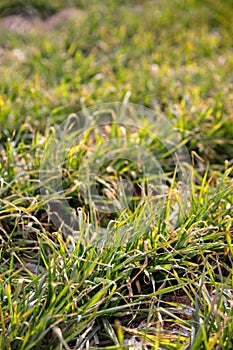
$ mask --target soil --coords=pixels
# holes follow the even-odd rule
[[[61,24],[65,22],[72,21],[79,23],[82,19],[84,15],[83,11],[72,8],[67,8],[61,10],[45,19],[41,19],[40,17],[36,16],[25,16],[20,14],[10,15],[0,18],[0,30],[6,30],[14,32],[19,32],[21,33],[33,31],[50,31],[52,30]]]

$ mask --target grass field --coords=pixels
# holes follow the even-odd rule
[[[233,337],[233,276],[232,272],[233,198],[233,5],[232,0],[214,0],[90,1],[0,0],[0,280],[0,350],[55,349],[232,349]],[[136,111],[144,111],[143,106],[155,110],[156,115],[163,115],[180,137],[179,143],[166,153],[163,143],[150,132],[153,125],[140,115],[142,128],[115,124],[99,126],[85,131],[79,144],[70,145],[59,126],[79,111],[96,111],[97,105],[110,102],[133,103]],[[150,171],[150,159],[156,158],[163,169],[163,184],[166,189],[162,202],[155,204],[155,196],[149,194],[150,184],[155,178],[147,178],[132,154],[131,147],[136,144]],[[183,148],[189,153],[186,199],[185,205],[179,190],[184,184],[179,180],[173,156]],[[127,186],[123,186],[122,195],[127,205],[113,212],[103,210],[93,202],[92,191],[95,186],[102,199],[114,201],[119,197],[119,188],[125,181],[130,185],[130,202]],[[67,207],[73,212],[79,225],[75,227],[62,219]],[[88,168],[99,171],[85,183]],[[58,146],[65,159],[60,165],[60,157],[56,158]],[[64,206],[51,206],[48,196]],[[52,191],[60,180],[63,187],[62,191]],[[178,204],[179,212],[174,222],[171,216]],[[120,156],[113,158],[111,151],[120,150]],[[53,220],[55,214],[58,218],[59,225]],[[60,172],[54,172],[58,162]]]

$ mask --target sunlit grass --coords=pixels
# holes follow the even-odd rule
[[[72,1],[67,4],[83,11],[79,21],[63,21],[51,31],[19,31],[0,30],[0,232],[0,345],[0,349],[125,349],[143,347],[157,349],[231,349],[233,328],[232,243],[233,167],[232,90],[232,14],[230,1],[209,0],[204,3],[197,1],[130,1],[126,3],[119,1],[105,2],[91,1],[87,3]],[[171,221],[172,204],[184,200],[177,197],[177,185],[165,158],[159,161],[166,168],[168,191],[163,210],[158,213],[150,200],[143,174],[134,164],[120,159],[109,161],[100,168],[96,181],[99,190],[108,199],[117,198],[117,185],[124,179],[130,179],[136,186],[129,206],[113,215],[103,213],[90,202],[88,196],[92,184],[83,188],[78,180],[80,164],[85,164],[87,152],[90,164],[103,161],[104,153],[102,147],[106,137],[114,139],[114,135],[124,136],[125,131],[118,126],[87,133],[80,147],[65,150],[62,178],[65,190],[63,194],[78,215],[79,231],[65,234],[61,227],[56,227],[51,219],[52,214],[41,195],[42,161],[56,127],[71,113],[105,102],[129,100],[162,112],[176,127],[189,151],[192,165],[186,214],[179,217],[175,224]],[[40,1],[27,2],[3,1],[0,6],[1,15],[17,13],[40,15],[43,20],[65,6],[61,1],[48,2]],[[145,122],[145,130],[136,130],[126,142],[137,142],[157,156],[161,156],[161,145],[146,134],[148,127]]]

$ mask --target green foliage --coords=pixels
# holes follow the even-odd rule
[[[0,28],[0,230],[0,349],[7,349],[126,349],[135,345],[136,339],[143,346],[151,346],[155,349],[232,349],[232,298],[233,294],[232,277],[232,219],[233,215],[232,154],[233,150],[232,75],[233,68],[232,45],[232,1],[208,0],[166,1],[59,1],[3,1],[0,5],[1,16],[21,13],[28,21],[35,15],[41,17],[42,25],[31,30]],[[172,228],[168,222],[174,187],[166,203],[166,215],[158,215],[148,203],[146,194],[140,201],[113,217],[96,212],[89,202],[84,201],[76,181],[79,172],[69,170],[81,162],[91,147],[90,137],[76,153],[68,152],[67,163],[64,167],[65,196],[80,215],[80,230],[78,234],[63,235],[61,231],[53,226],[40,194],[40,164],[54,126],[60,123],[70,114],[83,108],[105,102],[122,101],[130,96],[130,101],[162,111],[178,130],[190,152],[194,167],[190,182],[189,213]],[[112,190],[119,179],[130,177],[136,172],[134,166],[119,159],[108,164],[109,171],[103,171],[98,180],[100,190]],[[65,6],[74,6],[81,17],[62,20],[48,30],[46,21]],[[103,156],[101,148],[105,136],[99,132],[92,137],[97,151],[90,160],[97,163]],[[151,142],[146,133],[136,132],[134,137],[154,153],[159,145]],[[110,135],[121,135],[121,128],[109,130]],[[140,184],[142,180],[140,172],[135,177]],[[0,18],[1,27],[5,18]]]

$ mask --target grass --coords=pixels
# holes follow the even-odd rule
[[[13,31],[6,29],[0,31],[0,229],[1,233],[0,252],[0,349],[7,349],[183,349],[231,349],[233,325],[232,246],[233,167],[232,156],[233,147],[232,80],[233,63],[232,48],[232,2],[219,0],[155,1],[93,1],[88,2],[71,0],[66,4],[79,10],[79,20],[63,21],[50,30]],[[59,127],[70,114],[89,107],[116,101],[129,101],[162,112],[175,128],[183,140],[177,147],[166,152],[163,143],[148,132],[154,127],[139,115],[142,128],[124,127],[118,123],[87,130],[77,147],[64,142]],[[141,155],[146,148],[150,158],[156,157],[163,168],[166,191],[160,212],[149,189],[154,178],[145,175],[135,158],[127,153],[135,143]],[[31,15],[39,15],[44,21],[64,7],[63,1],[3,1],[0,5],[1,24],[5,15],[21,13],[29,20]],[[174,222],[170,216],[178,204],[184,204],[179,189],[178,175],[171,163],[183,146],[190,153],[187,210]],[[120,187],[126,204],[124,209],[109,213],[92,202],[93,195],[104,195],[107,203],[117,199]],[[78,227],[63,219],[66,207],[74,211],[78,221]],[[102,164],[95,178],[86,176],[86,169],[95,169],[96,164]],[[111,157],[114,149],[120,150],[121,157]],[[64,148],[54,148],[55,136]],[[54,169],[62,154],[62,160],[58,170]],[[59,225],[53,224],[56,212]],[[72,138],[76,140],[79,134],[68,134]],[[58,191],[62,180],[63,192]],[[125,161],[124,156],[130,157],[131,161]],[[53,178],[46,176],[48,169]],[[47,200],[54,195],[52,204]],[[149,162],[144,164],[151,171]]]

